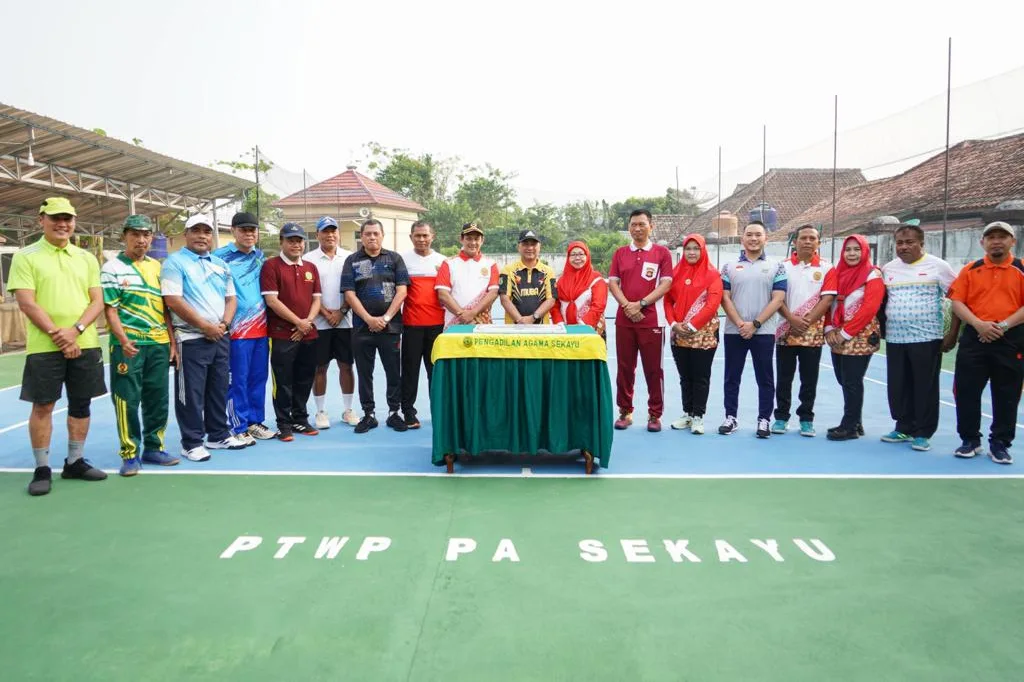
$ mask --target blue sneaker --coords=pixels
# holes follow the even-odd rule
[[[123,460],[119,472],[121,476],[126,477],[136,476],[141,469],[141,463],[138,457],[134,457],[132,458]]]
[[[929,439],[922,437],[917,437],[913,439],[911,446],[913,450],[918,451],[929,451],[931,447]]]
[[[776,419],[772,425],[770,431],[773,434],[782,435],[780,434],[785,434],[788,429],[788,420]]]
[[[990,442],[989,455],[990,459],[997,464],[1008,465],[1013,464],[1013,459],[1008,450],[1007,446],[1000,442]]]
[[[162,466],[173,466],[179,464],[180,459],[170,455],[164,451],[145,451],[142,455],[142,461],[149,464],[154,464]]]
[[[910,435],[894,430],[881,437],[881,442],[892,443],[903,443],[913,441]]]
[[[814,437],[816,433],[812,422],[808,421],[800,421],[800,435],[806,437]]]

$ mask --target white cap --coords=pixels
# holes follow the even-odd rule
[[[196,214],[187,219],[185,226],[186,231],[197,225],[204,225],[213,229],[213,224],[211,219],[204,214]]]
[[[985,226],[982,236],[985,236],[991,232],[996,231],[1004,231],[1016,239],[1016,234],[1014,228],[1006,222],[1000,221],[994,221]]]

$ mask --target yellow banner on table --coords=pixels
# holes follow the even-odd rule
[[[607,360],[607,351],[605,343],[598,334],[555,334],[545,335],[458,333],[447,332],[440,335],[433,346],[432,361],[459,358],[529,359],[580,360]]]

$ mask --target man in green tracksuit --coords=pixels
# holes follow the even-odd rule
[[[147,256],[153,236],[151,219],[143,215],[130,215],[123,226],[124,251],[101,267],[101,278],[107,323],[110,334],[110,382],[122,459],[121,476],[133,476],[139,472],[142,462],[166,466],[178,464],[179,459],[165,452],[163,440],[168,418],[168,366],[174,363],[177,354],[169,335],[171,324],[162,299],[160,281],[161,262]],[[139,418],[140,403],[142,410],[141,426]]]

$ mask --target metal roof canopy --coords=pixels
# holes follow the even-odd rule
[[[96,235],[111,227],[119,234],[119,225],[128,214],[139,213],[155,216],[171,213],[216,211],[218,200],[233,200],[255,183],[231,175],[162,155],[135,145],[0,103],[0,226],[17,232],[22,243],[29,234],[38,231],[37,219],[39,206],[46,197],[58,195],[68,197],[77,209],[79,231]]]

